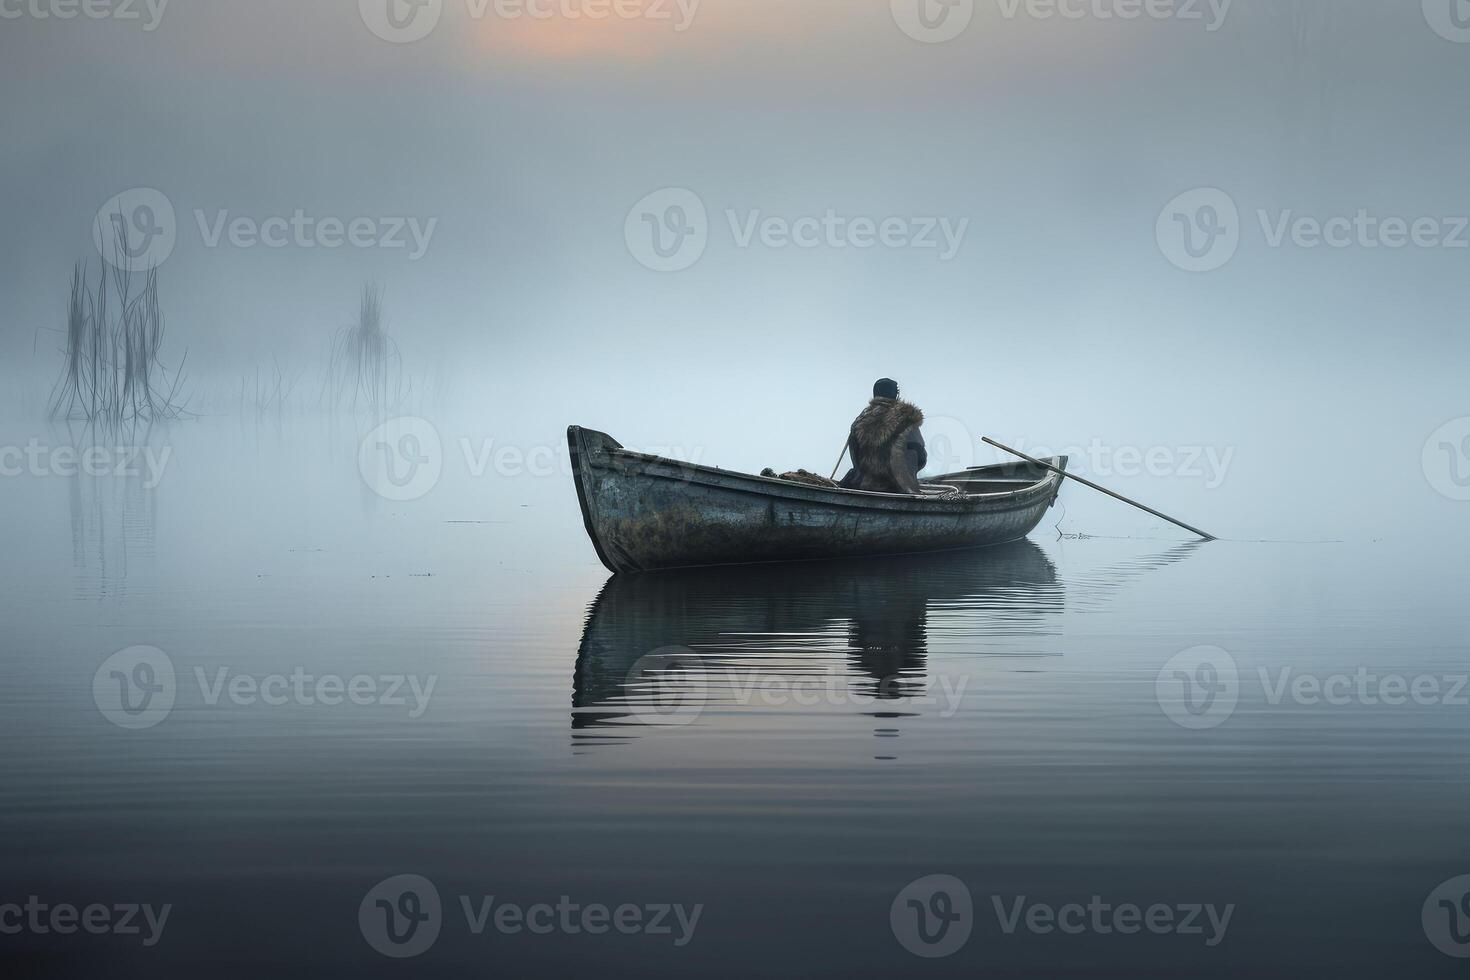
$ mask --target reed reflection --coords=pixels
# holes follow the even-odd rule
[[[156,438],[153,424],[125,424],[113,426],[67,423],[52,428],[53,444],[67,447],[74,462],[63,475],[66,480],[72,559],[78,596],[95,599],[125,596],[130,563],[135,558],[153,560],[157,521],[156,485],[168,461],[169,447]]]

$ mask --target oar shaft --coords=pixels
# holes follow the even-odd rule
[[[848,451],[848,444],[845,442],[841,453],[829,479],[834,480]]]
[[[1126,497],[1091,481],[1021,452],[987,437],[982,437],[984,442],[1039,466],[1131,505],[1199,536],[1206,541],[1218,540],[1214,536],[1134,500]]]

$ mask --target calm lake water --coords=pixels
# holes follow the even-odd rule
[[[1428,530],[1380,540],[1360,525],[1327,543],[1189,542],[1161,527],[1128,538],[1061,538],[1047,526],[1019,544],[970,554],[609,579],[587,542],[553,434],[478,478],[453,454],[424,496],[396,501],[369,489],[352,425],[203,421],[148,435],[156,470],[67,475],[54,457],[0,482],[7,548],[0,575],[7,683],[0,687],[0,906],[6,963],[59,975],[507,976],[596,972],[733,976],[1140,976],[1461,975],[1470,931],[1470,843],[1470,707],[1461,549]],[[5,444],[70,445],[58,430],[10,427]]]

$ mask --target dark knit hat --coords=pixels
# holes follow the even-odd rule
[[[894,380],[887,378],[879,379],[874,385],[873,390],[874,397],[881,398],[896,399],[899,393],[899,389],[897,384]]]

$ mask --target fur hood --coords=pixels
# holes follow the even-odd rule
[[[879,492],[917,494],[922,492],[916,475],[926,466],[927,457],[920,428],[924,420],[922,412],[912,404],[900,399],[873,398],[851,425],[848,448],[854,467],[841,484],[846,488]]]
[[[884,446],[908,429],[921,426],[925,420],[922,411],[916,406],[900,399],[873,398],[852,424],[851,434],[861,445],[875,447]]]

